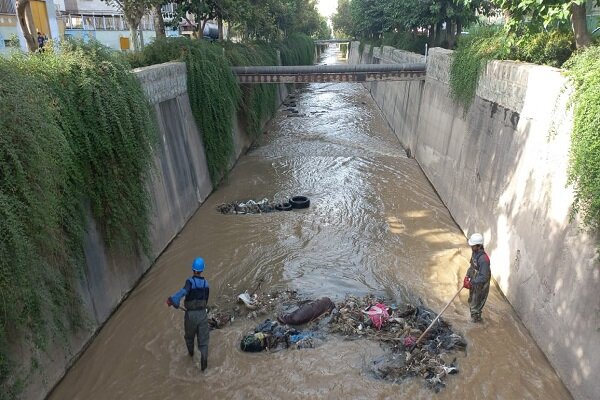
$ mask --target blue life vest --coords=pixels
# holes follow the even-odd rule
[[[202,309],[206,308],[206,304],[208,300],[209,296],[209,285],[206,279],[200,277],[194,276],[187,279],[185,287],[187,290],[187,294],[185,297],[185,305],[188,310],[195,310]]]

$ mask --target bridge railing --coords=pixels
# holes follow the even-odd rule
[[[426,63],[407,63],[405,64],[362,64],[350,65],[346,64],[336,65],[290,66],[258,66],[232,67],[232,71],[236,74],[240,83],[296,83],[319,82],[359,82],[381,80],[424,80],[426,71]]]

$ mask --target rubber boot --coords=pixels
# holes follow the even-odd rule
[[[204,371],[207,367],[207,357],[202,356],[201,359],[201,371]]]

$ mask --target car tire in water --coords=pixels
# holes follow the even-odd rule
[[[292,206],[290,203],[281,203],[283,204],[278,204],[274,207],[279,211],[291,211],[293,207]]]
[[[310,205],[310,201],[307,197],[303,196],[293,196],[289,201],[290,205],[291,204],[292,208],[299,209],[308,208]]]

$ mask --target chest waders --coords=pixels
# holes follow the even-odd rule
[[[191,288],[185,299],[185,305],[186,309],[184,320],[185,340],[189,355],[192,357],[194,353],[194,340],[197,338],[198,349],[201,355],[201,370],[204,371],[207,366],[208,353],[209,333],[208,319],[207,315],[206,306],[208,298],[208,286],[206,280],[194,277],[190,279]]]
[[[474,322],[480,322],[482,311],[488,297],[490,286],[490,281],[489,279],[484,283],[472,284],[472,288],[470,289],[468,301],[471,317]],[[467,274],[472,280],[478,275],[480,266],[478,261],[480,257],[484,256],[489,258],[484,251],[482,254],[471,258],[471,264]]]

